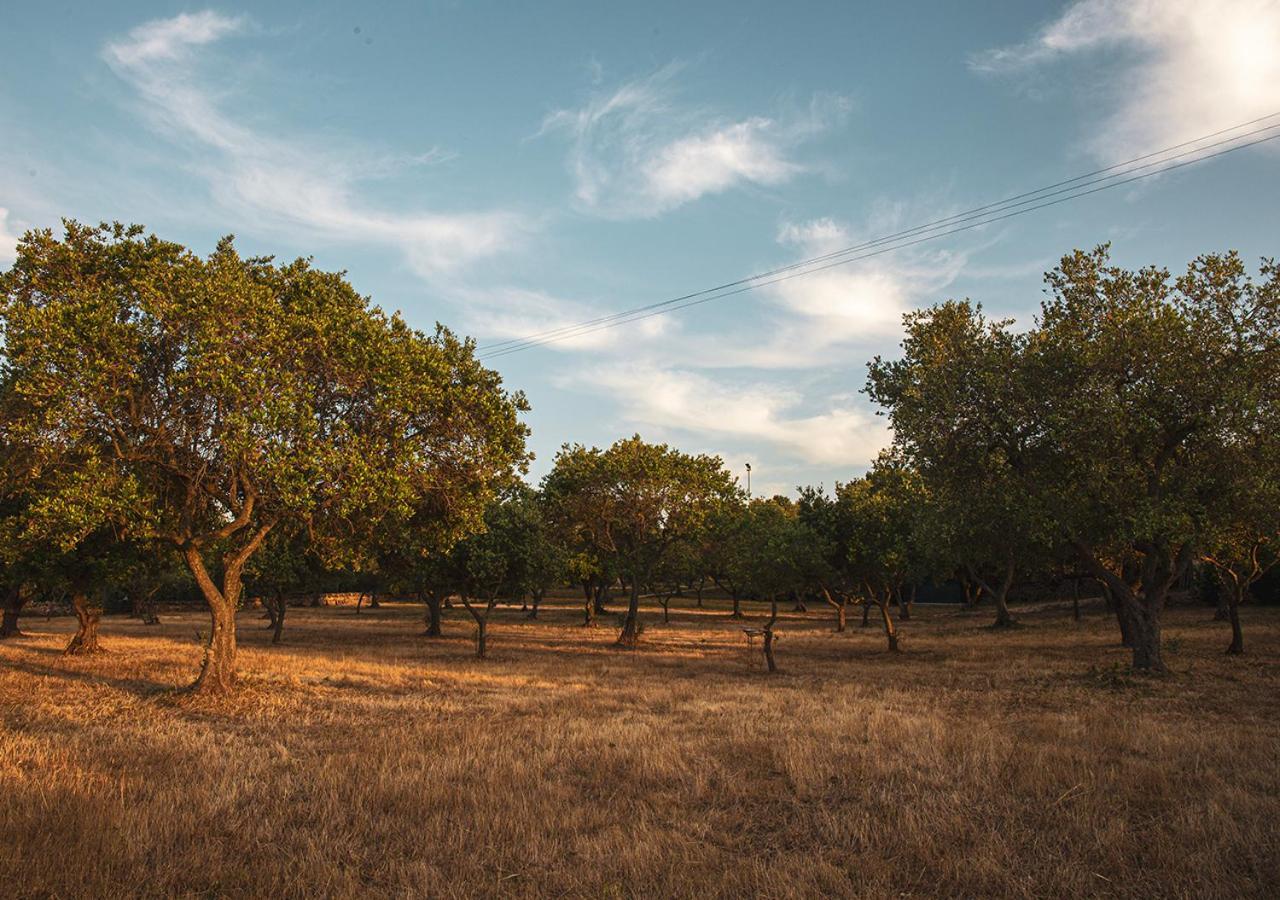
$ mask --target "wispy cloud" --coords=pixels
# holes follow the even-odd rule
[[[367,242],[398,248],[416,271],[431,278],[481,258],[506,250],[521,239],[524,223],[518,215],[505,211],[447,213],[427,210],[405,211],[382,208],[362,201],[355,190],[358,181],[411,164],[431,163],[448,155],[436,148],[406,157],[372,153],[365,148],[346,153],[309,145],[306,141],[259,132],[225,112],[221,97],[202,80],[200,55],[210,44],[251,31],[247,18],[205,11],[147,22],[107,45],[102,53],[109,66],[136,91],[149,124],[171,139],[188,144],[195,153],[194,168],[207,179],[214,199],[251,223],[323,239]]]
[[[1109,81],[1109,111],[1088,146],[1095,156],[1109,162],[1256,118],[1280,109],[1280,2],[1265,0],[1079,0],[1025,43],[980,53],[970,61],[973,69],[993,73],[1014,73],[1088,53],[1116,52],[1122,73]]]
[[[889,439],[886,425],[852,397],[830,398],[819,412],[805,412],[803,392],[771,381],[749,382],[722,380],[702,373],[640,362],[605,368],[589,367],[561,380],[563,386],[605,393],[619,401],[626,428],[650,428],[704,440],[740,441],[767,445],[785,456],[816,464],[864,466]]]
[[[849,109],[846,99],[834,96],[816,97],[805,115],[781,117],[755,116],[737,120],[682,106],[675,100],[674,80],[681,68],[673,63],[649,77],[624,84],[612,92],[598,93],[580,108],[555,111],[544,120],[540,134],[563,132],[571,140],[569,167],[575,183],[574,198],[579,207],[605,217],[622,219],[654,217],[703,196],[750,184],[770,187],[784,183],[807,169],[791,157],[798,146],[835,124]]]
[[[556,296],[545,291],[509,286],[478,288],[455,286],[448,291],[449,298],[462,312],[462,324],[468,332],[482,336],[481,351],[505,340],[531,338],[608,315],[601,307]],[[624,329],[604,329],[578,332],[571,330],[551,345],[560,351],[607,350],[626,340],[644,340],[659,336],[666,331],[668,322],[661,318],[650,318]]]
[[[717,320],[714,341],[699,329],[685,330],[682,314],[658,315],[598,330],[586,330],[570,340],[548,340],[546,348],[566,352],[606,350],[622,344],[632,352],[667,365],[693,369],[750,369],[795,370],[841,367],[852,358],[860,360],[900,338],[904,312],[944,299],[943,293],[969,266],[970,252],[908,248],[885,255],[816,271],[761,287],[757,292],[732,294],[714,303],[738,310]],[[461,294],[479,333],[496,338],[530,337],[609,314],[602,306],[556,299],[540,292],[502,289]],[[865,242],[877,235],[902,230],[906,212],[902,207],[880,211],[858,230],[830,217],[782,224],[776,238],[795,260],[810,259]]]

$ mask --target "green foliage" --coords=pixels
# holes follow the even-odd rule
[[[503,391],[499,377],[475,360],[474,346],[441,327],[428,336],[370,305],[339,273],[321,272],[304,259],[285,264],[238,255],[229,237],[206,259],[130,225],[88,227],[68,220],[61,240],[48,231],[31,231],[19,246],[17,261],[0,283],[6,430],[42,483],[36,506],[48,511],[46,537],[66,548],[106,524],[129,536],[161,540],[180,548],[217,617],[238,599],[241,569],[274,528],[303,529],[320,552],[350,561],[367,554],[383,522],[411,522],[419,548],[445,549],[480,526],[487,501],[525,465],[524,396]],[[222,584],[216,587],[209,572],[221,562]]]
[[[719,503],[735,494],[734,483],[718,457],[684,454],[665,445],[647,444],[638,436],[618,441],[606,450],[567,445],[561,449],[542,486],[552,521],[569,553],[580,553],[646,583],[653,570],[677,545],[693,545]]]

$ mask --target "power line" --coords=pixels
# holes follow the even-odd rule
[[[709,288],[597,318],[484,346],[477,355],[479,359],[490,359],[576,337],[715,300],[972,229],[1144,179],[1279,138],[1280,132],[1250,141],[1239,142],[1280,128],[1279,122],[1209,144],[1203,142],[1280,116],[1278,112],[1130,159],[1126,161],[888,235]],[[1166,154],[1197,144],[1202,145],[1171,155]],[[1164,157],[1141,165],[1133,165],[1156,157]],[[1225,145],[1231,145],[1212,153],[1204,152]]]
[[[997,209],[1036,195],[1048,196],[1045,192],[1121,169],[1127,170],[1107,177],[1114,178],[1138,169],[1125,169],[1130,165],[1159,156],[1280,116],[1280,111],[1177,144],[1040,188],[1015,195],[860,244],[834,251],[710,288],[640,307],[553,329],[489,344],[481,349],[488,354],[509,345],[523,343],[623,317],[644,309],[658,308],[779,274],[816,262],[847,254],[936,227],[952,224],[957,220]],[[1191,150],[1138,168],[1145,168],[1240,139],[1278,126],[1271,125],[1257,131],[1235,136],[1224,141]],[[1104,178],[1089,183],[1108,180]],[[1077,188],[1086,186],[1076,183]]]
[[[624,317],[569,333],[486,354],[477,354],[480,359],[494,358],[534,347],[582,336],[612,327],[687,308],[795,278],[865,259],[992,223],[1116,187],[1169,171],[1240,149],[1280,138],[1280,133],[1268,137],[1231,147],[1209,155],[1186,161],[1158,170],[1016,211],[988,218],[942,232],[899,243],[860,255],[830,262],[706,296],[698,296],[680,305],[656,310],[642,308],[618,314]]]

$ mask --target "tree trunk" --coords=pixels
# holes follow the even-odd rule
[[[239,584],[233,588],[234,601],[227,596],[224,578],[224,591],[215,591],[215,596],[206,595],[206,601],[210,609],[211,629],[206,645],[200,674],[191,687],[195,692],[212,694],[225,693],[233,687],[236,675],[235,668],[237,647],[235,625],[235,610],[239,592]]]
[[[992,628],[1008,628],[1017,623],[1011,614],[1007,605],[1007,592],[1001,591],[995,595],[996,610],[996,617],[992,624]]]
[[[862,602],[862,617],[860,627],[869,627],[869,621],[871,600],[865,597]]]
[[[671,597],[663,597],[661,600],[663,611],[663,624],[669,624],[669,608]]]
[[[830,590],[824,585],[820,585],[820,589],[823,597],[830,606],[834,609],[836,616],[836,625],[835,630],[837,633],[845,631],[846,625],[846,610],[848,599],[847,595],[843,593],[838,593],[839,598],[838,602],[833,596]]]
[[[537,619],[540,605],[544,592],[541,588],[532,592],[532,599],[531,608],[528,614],[528,618],[533,619]]]
[[[423,595],[427,608],[426,627],[425,636],[430,637],[438,637],[442,635],[441,619],[442,599],[436,591],[428,591]]]
[[[267,537],[274,523],[268,522],[259,526],[239,550],[225,557],[221,589],[214,583],[206,567],[199,548],[189,544],[182,548],[182,555],[210,610],[211,628],[204,655],[200,674],[190,688],[194,691],[207,694],[227,693],[234,685],[236,674],[236,611],[242,595],[242,575],[244,565]]]
[[[1217,600],[1214,617],[1214,621],[1230,621],[1230,606],[1229,591],[1224,585],[1218,585]]]
[[[5,599],[2,618],[0,622],[0,638],[22,636],[18,623],[21,610],[27,601],[27,595],[20,587],[9,592]]]
[[[885,632],[888,643],[888,648],[890,652],[899,652],[898,635],[889,610],[889,600],[887,596],[882,599],[877,597],[877,604],[881,613]]]
[[[277,590],[275,602],[276,604],[276,613],[273,619],[273,632],[271,644],[279,644],[281,641],[284,622],[287,604],[282,591]]]
[[[584,618],[583,627],[593,627],[596,623],[596,616],[592,584],[587,580],[583,585],[585,599],[584,610]]]
[[[145,589],[136,587],[130,590],[131,612],[131,617],[141,619],[143,624],[150,625],[159,624],[159,619],[155,612],[153,594],[149,594]]]
[[[1122,604],[1132,604],[1130,619],[1133,655],[1133,668],[1142,671],[1162,672],[1166,670],[1162,659],[1161,644],[1161,630],[1158,612],[1149,598],[1142,602],[1131,600],[1122,600]]]
[[[894,598],[899,610],[901,621],[910,621],[911,613],[910,607],[903,595],[901,587],[896,587],[892,590]]]
[[[1169,591],[1186,573],[1195,557],[1189,542],[1175,548],[1167,545],[1150,544],[1140,549],[1143,555],[1140,565],[1140,582],[1138,590],[1105,566],[1085,543],[1076,540],[1075,546],[1085,564],[1089,566],[1093,575],[1111,588],[1119,610],[1127,612],[1133,652],[1133,668],[1139,671],[1162,672],[1166,670],[1162,657],[1161,636],[1161,616]],[[1124,629],[1123,616],[1120,623]]]
[[[1012,617],[1007,604],[1007,596],[1013,582],[1016,570],[1014,559],[1009,559],[1006,563],[1001,581],[993,585],[981,579],[971,570],[972,580],[976,582],[983,591],[993,597],[996,607],[996,618],[992,625],[993,628],[1007,628],[1016,624],[1016,620]]]
[[[488,599],[487,603],[482,613],[472,602],[468,594],[462,593],[461,599],[465,607],[474,619],[476,626],[476,657],[484,660],[487,652],[487,619],[496,602],[496,593]]]
[[[1134,648],[1134,630],[1132,622],[1132,616],[1126,605],[1107,582],[1101,582],[1104,597],[1107,604],[1115,614],[1121,637],[1121,646],[1128,648]]]
[[[642,580],[638,577],[633,576],[631,580],[629,601],[628,608],[617,644],[624,647],[634,647],[638,643],[639,635],[638,621],[639,587]]]
[[[355,610],[355,614],[358,615],[361,613],[361,609],[364,601],[365,596],[365,592],[361,591],[362,592],[358,592],[357,605]]]
[[[380,600],[379,602],[377,591],[369,591],[369,609],[380,609]]]
[[[793,607],[792,611],[797,612],[807,612],[807,606],[802,594],[794,589],[791,593],[791,597],[793,601]]]
[[[964,604],[965,609],[972,609],[976,607],[980,601],[983,591],[982,586],[971,579],[966,578],[962,580],[962,585],[965,599]]]
[[[67,654],[85,654],[102,652],[104,648],[101,647],[98,638],[98,628],[102,612],[101,606],[95,602],[91,601],[83,591],[75,589],[72,593],[72,601],[78,625],[77,631],[63,652]]]
[[[1232,640],[1226,651],[1228,655],[1238,655],[1244,652],[1243,638],[1239,615],[1239,607],[1243,599],[1244,588],[1236,588],[1229,591],[1222,591],[1228,594],[1228,611],[1232,632]]]
[[[732,608],[731,619],[740,619],[745,618],[741,608],[741,601],[737,591],[735,590],[731,592]]]
[[[696,607],[700,609],[704,607],[703,597],[706,580],[705,575],[699,579],[696,591]]]
[[[593,614],[597,616],[609,614],[605,604],[609,597],[609,585],[602,581],[596,587],[594,601]]]
[[[775,594],[770,597],[771,611],[770,617],[763,627],[763,650],[766,661],[767,671],[772,674],[777,671],[774,655],[774,637],[773,627],[777,619],[777,598]]]

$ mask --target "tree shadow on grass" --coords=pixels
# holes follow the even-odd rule
[[[141,678],[126,678],[114,677],[97,672],[40,665],[20,660],[10,660],[7,665],[12,669],[42,678],[52,678],[97,685],[106,685],[142,697],[153,697],[176,689],[174,685]],[[42,648],[27,648],[61,657],[61,652]]]

